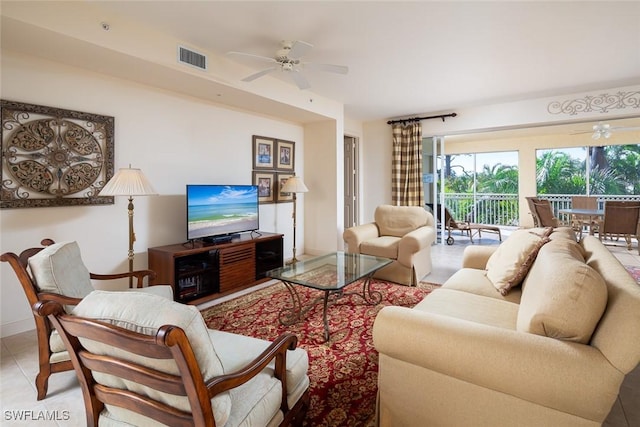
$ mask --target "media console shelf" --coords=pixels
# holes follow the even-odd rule
[[[198,242],[193,242],[148,248],[148,268],[158,274],[151,284],[169,284],[173,287],[175,300],[183,303],[197,304],[223,296],[267,280],[265,273],[269,270],[283,266],[283,235],[263,232],[260,235],[245,233],[236,236],[229,242],[209,244]]]

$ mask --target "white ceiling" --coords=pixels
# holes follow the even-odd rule
[[[322,1],[256,2],[234,1],[107,1],[92,3],[104,11],[106,18],[120,15],[161,30],[191,46],[222,55],[229,51],[242,51],[272,57],[282,40],[302,40],[315,45],[304,61],[347,65],[350,70],[347,76],[310,70],[305,71],[313,92],[345,103],[345,116],[362,121],[392,118],[530,98],[640,84],[640,1],[529,2],[511,1],[494,2],[422,1],[408,2],[386,1]],[[263,63],[244,60],[243,64],[259,70],[265,68]],[[277,72],[262,78],[282,78],[293,84],[284,73]],[[237,75],[238,81],[247,75]]]

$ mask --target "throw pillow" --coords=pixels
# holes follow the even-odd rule
[[[520,284],[527,274],[533,264],[540,249],[543,245],[549,241],[549,236],[552,232],[554,228],[548,227],[541,235],[529,230],[517,230],[503,242],[487,261],[487,277],[493,284],[500,294],[504,296],[514,287]]]
[[[48,246],[28,259],[28,265],[37,287],[42,292],[51,292],[75,298],[83,298],[94,290],[90,278],[90,274],[83,262],[77,242],[62,242]]]
[[[569,341],[588,343],[607,305],[608,294],[606,283],[597,271],[585,263],[577,243],[567,240],[554,240],[541,249],[535,266],[525,280],[517,320],[516,330]]]
[[[178,326],[184,330],[191,345],[205,382],[214,377],[224,374],[223,366],[215,350],[202,315],[195,306],[181,304],[157,295],[135,292],[101,291],[96,290],[92,292],[74,308],[72,315],[94,319],[146,335],[154,335],[161,326],[168,324]],[[161,393],[133,381],[124,380],[109,374],[94,372],[93,375],[97,382],[114,387],[123,388],[150,395],[159,400],[188,412],[190,408],[187,398]],[[89,350],[98,354],[116,354],[121,357],[129,358],[152,368],[172,374],[178,374],[178,369],[174,362],[169,360],[161,360],[135,355],[82,338],[81,343]],[[212,403],[216,425],[225,425],[231,410],[231,398],[227,392],[213,397]],[[109,410],[114,418],[125,420],[135,415],[131,412],[109,405]],[[140,420],[141,425],[146,425],[148,421]]]

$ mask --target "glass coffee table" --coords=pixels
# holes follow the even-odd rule
[[[391,263],[391,259],[341,252],[335,252],[268,271],[266,275],[272,278],[282,280],[292,297],[292,307],[286,307],[281,310],[279,318],[281,324],[288,326],[297,322],[312,308],[322,300],[323,304],[324,340],[328,341],[330,335],[327,314],[327,309],[332,295],[336,299],[346,295],[357,295],[370,305],[378,304],[383,297],[380,293],[371,290],[370,279],[377,270]],[[307,306],[303,308],[299,294],[296,289],[298,285],[324,292]],[[363,278],[361,292],[345,292],[343,288]]]

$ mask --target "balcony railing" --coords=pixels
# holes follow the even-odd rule
[[[474,194],[456,193],[446,193],[445,197],[446,201],[445,204],[453,218],[458,221],[465,221],[488,224],[510,226],[517,226],[519,221],[519,215],[518,194],[478,193]]]
[[[497,225],[514,226],[519,226],[519,198],[517,194],[475,193],[476,195],[463,193],[446,193],[445,197],[448,210],[455,220]],[[549,200],[557,217],[559,210],[571,208],[571,200],[574,195],[551,194],[538,195],[538,197]],[[640,195],[598,195],[598,207],[603,210],[605,201],[613,200],[618,201],[635,201],[640,200]]]

